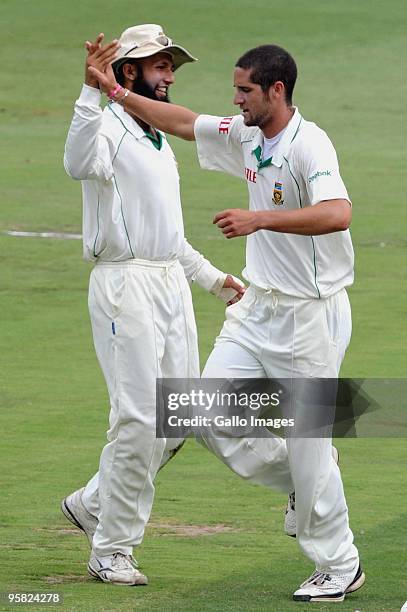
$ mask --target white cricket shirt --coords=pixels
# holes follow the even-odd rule
[[[350,200],[340,174],[335,150],[327,134],[313,123],[305,120],[296,109],[274,151],[273,157],[264,160],[262,154],[263,134],[258,127],[245,127],[242,116],[222,117],[200,115],[195,122],[195,133],[199,161],[202,168],[223,171],[246,181],[249,192],[249,208],[254,211],[267,210],[295,210],[313,205],[323,200],[340,199]],[[246,253],[246,265],[243,275],[245,279],[257,286],[266,289],[275,289],[289,295],[310,298],[318,298],[330,296],[353,282],[353,250],[349,230],[318,236],[305,236],[261,230],[247,236]]]
[[[75,110],[65,146],[64,166],[69,176],[82,181],[83,201],[83,237],[84,259],[91,261],[123,261],[131,259],[155,260],[162,261],[179,259],[189,280],[194,280],[209,291],[216,285],[223,284],[226,275],[214,267],[185,240],[180,195],[179,176],[175,157],[165,137],[161,133],[161,148],[157,149],[143,130],[121,106],[115,103],[108,104],[103,111],[100,106],[101,92],[84,84],[79,98],[75,104]]]

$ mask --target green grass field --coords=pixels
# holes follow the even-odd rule
[[[62,165],[64,141],[83,76],[83,41],[103,30],[109,39],[134,23],[156,22],[201,60],[180,70],[171,99],[201,112],[231,114],[233,61],[247,48],[271,41],[290,49],[297,61],[300,73],[295,99],[304,116],[327,130],[337,147],[342,173],[354,203],[352,232],[356,254],[356,282],[350,291],[354,328],[352,342],[342,370],[345,377],[406,377],[406,230],[404,174],[406,159],[405,1],[347,0],[217,2],[213,0],[136,3],[128,1],[2,0],[2,85],[0,93],[1,156],[0,279],[1,319],[1,404],[0,591],[57,591],[65,596],[63,606],[48,608],[72,610],[255,611],[281,612],[302,607],[290,601],[292,592],[313,569],[282,531],[284,497],[244,483],[193,442],[159,475],[151,524],[137,556],[150,581],[149,588],[121,589],[93,581],[86,573],[88,550],[85,538],[69,527],[59,510],[59,499],[86,481],[96,469],[107,426],[108,403],[104,383],[94,354],[87,311],[87,286],[90,266],[82,261],[81,241],[10,237],[6,230],[81,232],[81,186],[65,176]],[[407,535],[406,490],[407,453],[405,439],[339,439],[342,472],[354,531],[367,576],[366,587],[339,605],[341,610],[397,612],[407,598],[406,561]],[[187,238],[218,266],[239,276],[244,263],[244,240],[224,240],[210,222],[215,212],[247,204],[245,184],[223,176],[199,171],[193,144],[172,140],[180,166]],[[203,364],[223,320],[223,306],[211,296],[193,288]],[[332,606],[313,604],[313,610],[325,610]]]

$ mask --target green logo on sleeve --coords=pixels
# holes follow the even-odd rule
[[[331,176],[331,171],[329,170],[326,170],[322,171],[318,171],[310,177],[308,179],[309,184],[319,177],[324,176]]]

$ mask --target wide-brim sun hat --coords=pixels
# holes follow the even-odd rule
[[[118,51],[117,57],[112,63],[113,68],[116,70],[129,59],[145,58],[161,52],[167,53],[171,55],[174,66],[174,70],[178,68],[183,64],[189,62],[198,61],[187,50],[180,46],[173,43],[171,39],[165,34],[162,27],[156,24],[144,24],[127,28],[121,35],[119,40],[120,48]]]

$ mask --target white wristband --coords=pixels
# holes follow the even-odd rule
[[[212,293],[217,294],[214,292],[220,291],[225,281],[227,275],[219,270],[208,261],[204,259],[202,264],[199,269],[195,274],[193,278],[194,281],[203,288]]]
[[[223,285],[224,281],[223,281],[221,289],[216,292],[210,291],[217,297],[227,303],[233,299],[237,294],[236,290],[232,288],[223,288]],[[235,282],[244,287],[244,283],[238,278],[232,275],[231,275]]]
[[[235,297],[238,292],[232,288],[224,288],[223,286],[228,275],[226,273],[222,272],[214,266],[209,261],[205,260],[195,276],[193,280],[203,288],[220,299],[227,303]],[[244,283],[238,278],[233,276],[233,279],[239,284],[244,287]]]

